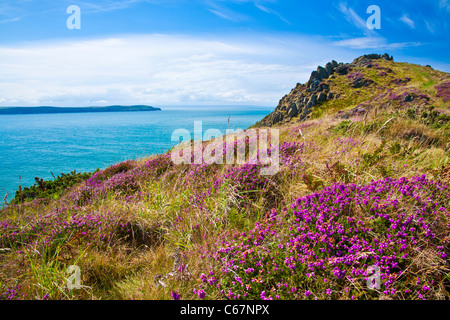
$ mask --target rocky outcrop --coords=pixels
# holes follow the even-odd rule
[[[374,84],[373,80],[352,74],[352,68],[370,68],[374,65],[373,60],[380,60],[393,61],[393,57],[386,54],[381,55],[377,54],[370,54],[359,57],[351,63],[339,63],[333,60],[325,64],[325,67],[319,66],[312,72],[308,81],[304,84],[297,84],[290,94],[282,98],[279,103],[274,112],[261,121],[260,125],[271,126],[283,121],[289,121],[298,116],[298,121],[307,120],[315,107],[326,102],[339,97],[339,94],[330,91],[330,81],[339,76],[347,76],[351,79],[350,86],[353,88],[362,88]]]

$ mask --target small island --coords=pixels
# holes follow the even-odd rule
[[[155,111],[161,111],[161,109],[155,107],[143,105],[124,106],[118,105],[112,105],[114,106],[94,107],[53,107],[49,106],[29,107],[0,107],[0,115],[10,114],[42,114],[65,113],[81,113],[104,112],[122,112]]]

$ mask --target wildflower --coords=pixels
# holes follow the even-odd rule
[[[199,290],[198,292],[198,296],[200,299],[204,299],[206,294],[204,290]]]
[[[172,291],[171,294],[172,298],[175,300],[181,300],[180,297],[179,293],[175,290],[176,291]]]

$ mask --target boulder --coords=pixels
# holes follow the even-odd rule
[[[386,53],[382,55],[381,58],[388,61],[393,61],[393,56],[390,56]]]
[[[278,112],[273,113],[272,124],[275,124],[283,120],[283,116],[282,113]]]
[[[332,60],[331,63],[331,65],[333,69],[337,67],[338,67],[339,64],[334,60]]]
[[[317,101],[320,103],[326,101],[326,95],[322,92],[320,92],[317,98]]]
[[[339,64],[337,68],[336,66],[335,72],[340,75],[347,75],[349,71],[349,67],[348,66],[343,64]]]
[[[334,94],[330,92],[328,95],[327,100],[332,100],[334,98]]]
[[[317,98],[316,94],[312,94],[310,100],[310,101],[312,104],[312,106],[315,106],[317,102]]]
[[[330,62],[326,64],[325,68],[328,74],[329,77],[333,72],[333,68],[331,62]]]
[[[292,118],[296,116],[297,116],[298,112],[298,111],[297,107],[295,103],[291,104],[288,110],[287,116],[290,118]]]
[[[370,79],[362,78],[357,78],[351,83],[351,87],[356,88],[360,88],[364,87],[369,86],[373,83],[375,82]]]
[[[414,99],[411,95],[407,94],[406,94],[404,99],[403,102],[412,102]]]
[[[330,74],[328,74],[326,69],[320,66],[317,68],[317,72],[319,76],[319,78],[320,80],[327,79],[329,75]]]

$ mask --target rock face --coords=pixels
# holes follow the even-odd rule
[[[325,64],[325,67],[319,65],[317,70],[312,71],[309,80],[304,84],[297,84],[290,94],[282,98],[274,112],[261,121],[261,125],[269,126],[298,117],[298,121],[303,121],[307,120],[315,107],[328,101],[338,98],[340,94],[331,92],[329,83],[339,76],[349,75],[353,68],[371,68],[375,66],[373,60],[380,60],[393,61],[393,57],[385,53],[384,55],[374,54],[365,55],[356,59],[351,63],[339,63],[334,60]],[[351,78],[353,74],[349,76],[353,81],[349,84],[353,88],[361,88],[372,85],[375,81],[362,77]]]
[[[374,83],[374,81],[370,79],[362,78],[357,78],[351,83],[351,87],[356,88],[360,88],[364,87],[369,86],[373,83]]]

